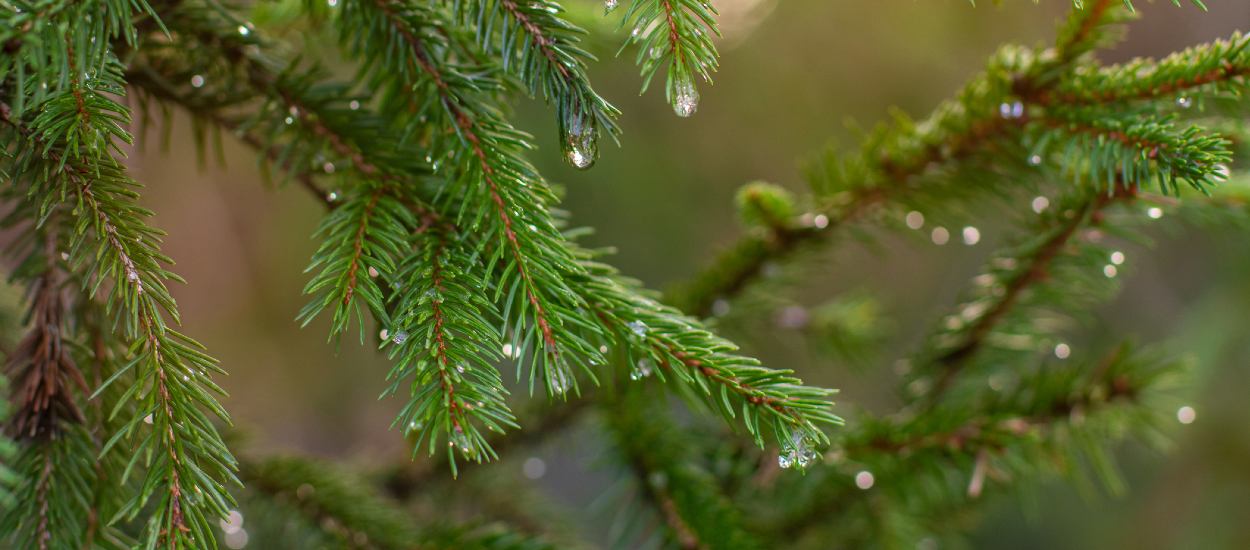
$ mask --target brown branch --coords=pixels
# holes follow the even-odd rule
[[[44,271],[33,282],[30,299],[31,327],[8,358],[6,369],[15,382],[15,411],[10,426],[10,432],[20,439],[44,441],[57,437],[61,422],[83,423],[86,419],[77,404],[73,393],[76,388],[83,396],[89,393],[87,384],[71,355],[64,333],[65,327],[64,317],[68,303],[61,288],[62,278],[58,263],[57,240],[54,221],[45,225],[43,240]]]

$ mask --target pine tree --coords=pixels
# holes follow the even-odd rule
[[[196,0],[4,0],[0,26],[0,173],[4,174],[11,280],[26,288],[20,332],[7,354],[6,439],[0,445],[0,536],[8,548],[237,548],[249,539],[264,548],[541,548],[570,546],[535,505],[505,503],[517,521],[421,522],[407,505],[471,495],[517,501],[529,492],[514,479],[451,480],[517,446],[540,440],[591,414],[610,445],[621,508],[613,533],[622,547],[761,548],[796,545],[909,547],[933,537],[957,536],[982,495],[1055,474],[1083,477],[1088,469],[1116,487],[1110,447],[1124,438],[1158,440],[1168,394],[1186,364],[1122,343],[1085,355],[1065,345],[1066,320],[1112,295],[1124,255],[1103,245],[1101,233],[1132,234],[1149,219],[1239,218],[1246,196],[1229,169],[1245,138],[1237,122],[1250,56],[1240,34],[1156,60],[1102,66],[1093,54],[1116,40],[1133,7],[1116,0],[1077,1],[1050,47],[1003,46],[962,90],[923,119],[899,118],[867,133],[856,149],[827,151],[810,169],[805,197],[761,181],[743,187],[737,201],[747,232],[699,276],[661,297],[613,269],[559,210],[560,192],[528,161],[534,139],[509,121],[514,97],[540,98],[555,113],[561,156],[577,169],[592,167],[604,140],[616,140],[620,113],[590,84],[585,36],[557,2],[349,0],[282,5],[307,32],[336,37],[349,79],[248,21],[246,6]],[[180,282],[123,157],[148,122],[170,123],[152,110],[189,114],[202,156],[227,136],[248,145],[279,187],[312,194],[325,207],[298,323],[328,320],[333,345],[375,345],[392,363],[385,397],[402,403],[393,425],[410,442],[415,463],[371,476],[309,458],[240,456],[215,377],[225,374],[207,349],[183,333],[169,282]],[[789,370],[761,365],[708,327],[728,305],[766,300],[778,279],[763,280],[773,265],[802,277],[814,251],[865,225],[881,231],[932,225],[935,242],[989,201],[1014,210],[1023,198],[1015,244],[997,253],[906,366],[899,410],[884,415],[855,410],[844,426],[825,389],[806,385]],[[691,117],[717,65],[715,8],[700,0],[633,0],[619,17],[646,90],[663,71],[664,96],[678,116]],[[819,309],[807,324],[840,356],[869,355],[877,331],[871,298],[851,295]],[[720,421],[673,415],[668,392]],[[507,366],[516,368],[519,385],[504,381]],[[529,404],[513,393],[547,394]]]

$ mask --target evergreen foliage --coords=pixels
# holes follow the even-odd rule
[[[602,137],[618,137],[618,111],[591,87],[583,32],[554,0],[341,0],[298,6],[299,22],[336,40],[355,77],[344,80],[245,19],[245,7],[204,0],[0,0],[0,159],[13,282],[26,286],[24,337],[7,352],[6,438],[0,445],[0,541],[10,548],[211,548],[248,541],[263,547],[538,549],[552,547],[539,528],[486,521],[423,521],[407,505],[471,464],[508,458],[503,447],[537,442],[593,411],[619,472],[616,545],[694,548],[761,548],[792,540],[816,546],[914,546],[928,537],[957,535],[981,495],[1058,473],[1080,479],[1087,469],[1117,489],[1109,445],[1126,438],[1160,441],[1160,410],[1185,365],[1124,344],[1086,357],[1063,342],[1081,314],[1114,292],[1124,255],[1104,245],[1108,232],[1128,237],[1165,207],[1244,224],[1245,189],[1227,180],[1246,133],[1213,105],[1238,99],[1250,67],[1241,35],[1159,59],[1103,67],[1091,54],[1113,43],[1132,14],[1130,2],[1078,1],[1050,47],[1004,46],[962,90],[921,121],[902,116],[867,133],[856,149],[826,151],[811,165],[804,197],[760,181],[743,187],[737,204],[748,231],[702,274],[661,299],[587,250],[559,208],[560,192],[526,158],[534,140],[510,121],[509,100],[519,95],[543,99],[555,112],[564,160],[583,170],[595,163]],[[213,377],[226,374],[200,344],[183,333],[169,281],[179,282],[123,158],[151,119],[168,125],[172,108],[190,115],[201,152],[228,133],[253,149],[266,173],[311,193],[325,208],[298,323],[326,317],[333,343],[351,329],[393,361],[386,393],[401,402],[395,422],[416,455],[445,453],[446,465],[397,468],[378,481],[306,458],[237,459],[221,434],[230,424]],[[762,274],[781,262],[800,273],[810,253],[865,222],[892,228],[958,223],[987,203],[1017,210],[1018,238],[993,258],[906,366],[898,412],[856,411],[845,427],[829,400],[834,391],[806,385],[791,371],[764,366],[704,324],[719,306],[766,295]],[[717,69],[715,8],[700,0],[633,0],[622,16],[646,88],[664,70],[666,97],[679,117],[696,113],[702,81]],[[825,306],[813,329],[839,335],[830,347],[839,355],[866,357],[878,334],[871,299],[852,296]],[[519,385],[548,403],[518,408],[500,368],[512,364]],[[668,392],[726,422],[671,415]]]

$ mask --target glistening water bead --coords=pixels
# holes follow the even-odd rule
[[[605,14],[611,13],[613,11],[618,7],[618,0],[604,0],[604,10]]]
[[[631,371],[630,376],[631,380],[636,381],[651,375],[654,369],[655,365],[654,361],[648,358],[644,358],[638,360],[634,367]]]
[[[572,166],[579,169],[589,169],[597,159],[598,155],[597,142],[597,129],[592,118],[583,118],[582,113],[571,113],[562,118],[561,123],[562,128],[561,147],[567,162]]]
[[[675,84],[672,105],[675,113],[680,117],[688,117],[692,115],[697,111],[699,99],[699,93],[693,82],[688,79],[684,79]]]

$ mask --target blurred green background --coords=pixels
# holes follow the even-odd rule
[[[613,264],[659,289],[693,274],[739,233],[732,196],[739,185],[760,178],[802,191],[802,163],[828,143],[854,144],[847,120],[866,127],[885,119],[893,106],[919,118],[956,90],[1004,42],[1035,44],[1050,41],[1056,21],[1071,4],[1066,0],[972,6],[965,0],[712,0],[723,15],[722,65],[714,86],[704,87],[698,113],[690,119],[675,118],[659,87],[642,96],[631,52],[613,57],[625,33],[616,26],[620,16],[600,17],[600,4],[571,5],[581,24],[590,28],[589,47],[602,59],[589,70],[599,92],[623,110],[621,147],[606,146],[592,171],[578,172],[560,162],[553,113],[539,101],[518,104],[515,125],[534,133],[541,148],[530,157],[549,179],[565,185],[574,222],[596,227],[591,243],[618,247]],[[389,365],[383,357],[352,339],[327,344],[323,326],[300,330],[293,320],[303,301],[303,268],[317,244],[309,238],[322,211],[297,188],[271,189],[263,184],[250,151],[227,139],[225,166],[190,167],[189,125],[181,118],[167,152],[153,142],[130,157],[139,180],[149,185],[144,201],[157,212],[156,224],[170,232],[165,247],[190,285],[174,288],[189,332],[203,341],[231,374],[222,384],[231,393],[224,403],[248,438],[248,452],[300,451],[372,468],[408,459],[400,433],[387,429],[400,402],[378,400]],[[1250,239],[1231,231],[1181,229],[1153,234],[1154,247],[1128,246],[1123,293],[1100,310],[1073,346],[1119,334],[1199,359],[1197,372],[1182,398],[1197,410],[1197,422],[1175,428],[1173,448],[1165,453],[1130,446],[1120,452],[1129,485],[1124,495],[1086,497],[1060,482],[1048,485],[1031,499],[998,498],[972,540],[979,547],[1042,548],[1250,548],[1250,420],[1249,316]],[[895,334],[871,370],[851,369],[795,343],[783,329],[728,334],[767,364],[796,369],[811,382],[841,388],[840,402],[889,410],[897,382],[890,366],[915,346],[995,246],[1008,238],[1004,224],[986,220],[979,244],[936,246],[920,239],[888,238],[877,248],[844,242],[806,272],[804,284],[778,299],[811,306],[848,291],[870,291],[878,298]],[[1106,62],[1161,54],[1250,27],[1250,3],[1239,0],[1207,0],[1210,11],[1137,0],[1145,18],[1131,26],[1128,42],[1101,55]],[[569,510],[579,510],[603,488],[603,475],[595,473],[596,448],[584,427],[543,448],[521,450],[494,468],[519,470],[529,456],[546,460],[538,484]],[[578,523],[603,520],[579,511]]]

